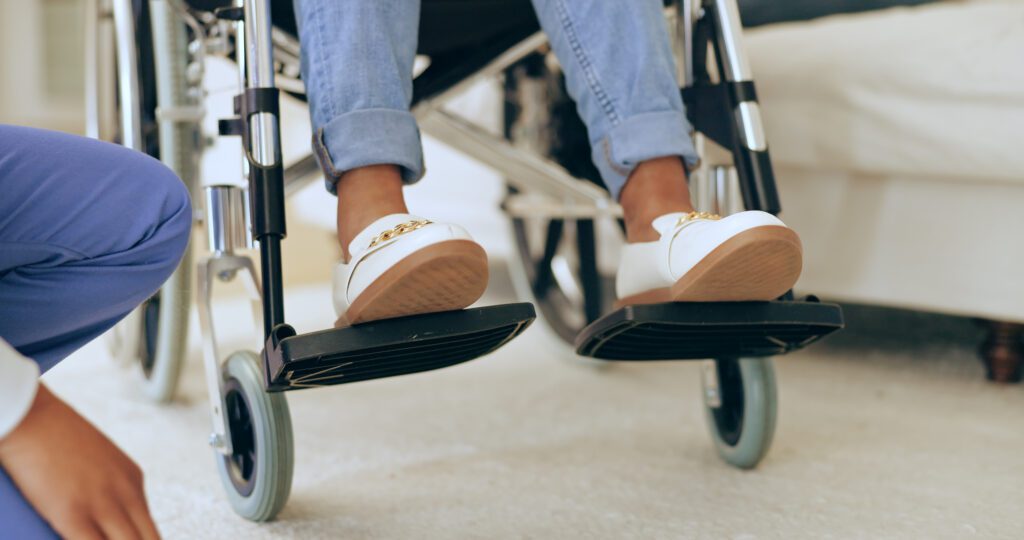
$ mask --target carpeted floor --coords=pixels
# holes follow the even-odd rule
[[[695,364],[616,365],[602,370],[580,363],[539,323],[510,345],[484,360],[428,374],[289,394],[296,441],[296,467],[292,499],[275,523],[256,525],[235,517],[223,496],[206,438],[208,431],[205,391],[199,361],[187,364],[179,401],[164,408],[147,403],[138,391],[136,370],[117,366],[96,342],[47,376],[48,383],[106,431],[144,466],[152,509],[167,538],[1019,538],[1024,520],[1021,508],[1024,482],[1024,387],[986,385],[968,350],[950,347],[934,352],[934,362],[924,362],[928,348],[905,342],[898,353],[889,341],[881,350],[845,337],[837,346],[819,346],[777,361],[781,402],[775,447],[758,471],[735,471],[717,459],[706,433]],[[322,285],[296,288],[288,297],[300,327],[329,319]],[[508,289],[496,285],[488,300],[499,301]],[[226,340],[238,342],[243,335],[229,326]],[[242,304],[226,299],[228,319]]]

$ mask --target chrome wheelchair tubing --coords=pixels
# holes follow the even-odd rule
[[[693,187],[694,205],[698,210],[719,214],[724,216],[732,214],[743,210],[742,199],[739,193],[739,185],[736,169],[730,165],[710,165],[706,174],[700,177]]]
[[[521,41],[473,74],[432,98],[423,100],[413,107],[413,112],[424,132],[449,143],[468,155],[496,169],[518,188],[544,193],[563,203],[569,213],[591,212],[595,215],[617,214],[617,205],[602,188],[575,178],[555,163],[514,147],[505,140],[491,135],[473,124],[444,111],[443,105],[478,82],[499,76],[508,68],[546,44],[548,38],[541,32],[537,32]]]
[[[232,25],[227,25],[228,28],[233,27],[235,34],[235,46],[234,50],[238,72],[238,87],[241,91],[247,87],[247,55],[245,43],[246,34],[244,21],[239,21]],[[247,245],[251,248],[257,247],[253,226],[252,186],[250,182],[243,189],[244,208],[243,206],[244,226],[247,237]],[[244,155],[240,157],[241,161],[243,178],[251,179],[251,163],[249,157],[249,152],[248,148],[243,148]],[[244,0],[235,0],[235,6],[242,7]]]
[[[271,25],[269,0],[249,0],[244,2],[244,40],[246,52],[245,64],[247,88],[274,88],[274,75],[272,55]],[[278,136],[278,119],[273,113],[260,112],[247,119],[249,131],[249,153],[254,162],[263,167],[272,167],[278,164],[281,158]]]
[[[206,215],[208,244],[209,250],[218,255],[223,254],[231,255],[238,249],[245,249],[249,247],[245,206],[246,202],[244,191],[236,186],[208,186],[206,190]]]
[[[122,144],[138,151],[144,151],[143,144],[140,111],[140,86],[137,68],[136,31],[132,4],[132,0],[112,0],[112,6],[114,19],[118,78],[118,93],[120,100],[121,133]]]
[[[305,87],[301,77],[301,50],[298,40],[286,32],[274,27],[271,36],[274,47],[275,55],[274,59],[278,75],[275,79],[276,87],[292,93],[305,94]]]
[[[305,156],[301,159],[285,167],[284,173],[285,193],[286,197],[291,195],[305,187],[311,182],[323,179],[323,172],[318,163],[314,155],[310,154]]]
[[[240,91],[244,90],[247,86],[247,56],[245,36],[246,36],[244,21],[239,21],[231,25],[234,29],[235,44],[234,49],[236,65],[238,70],[238,80],[237,84]],[[243,177],[247,179],[251,177],[250,169],[249,148],[243,148],[244,154],[241,159]],[[251,210],[247,215],[247,226],[251,231],[252,223]],[[242,7],[245,0],[234,0],[235,6]],[[248,192],[248,187],[246,198],[249,199]]]
[[[284,312],[280,242],[285,235],[283,170],[281,157],[278,91],[274,85],[272,30],[269,0],[236,0],[235,6],[242,5],[242,20],[236,31],[236,57],[243,76],[242,93],[236,97],[236,113],[241,116],[231,120],[242,130],[247,164],[245,168],[249,180],[250,212],[253,236],[259,244],[261,272],[264,290],[263,299],[263,320],[264,336],[270,336],[274,327],[284,323]]]
[[[298,61],[301,56],[301,45],[297,38],[292,36],[286,32],[275,27],[272,31],[271,38],[276,52],[275,60],[280,61]]]
[[[546,194],[563,203],[569,213],[578,213],[587,210],[593,211],[595,215],[615,215],[619,211],[607,192],[593,184],[575,178],[554,162],[520,150],[503,139],[493,136],[471,123],[442,110],[435,110],[419,119],[421,128],[426,132],[452,145],[468,155],[498,170],[517,188]]]
[[[547,43],[547,36],[542,32],[536,32],[512,47],[473,74],[433,97],[419,102],[413,108],[414,115],[421,120],[427,116],[429,112],[441,109],[451,98],[462,93],[480,81],[499,76],[506,69]]]
[[[725,70],[723,78],[731,82],[752,81],[752,70],[747,56],[742,46],[742,28],[738,6],[735,0],[714,0],[718,40]]]
[[[567,219],[589,219],[601,217],[622,218],[622,208],[618,205],[603,207],[566,204],[552,197],[544,196],[542,199],[534,194],[512,194],[505,197],[502,203],[503,212],[512,217],[532,218]]]
[[[244,63],[247,82],[250,88],[272,87],[274,83],[274,78],[272,52],[270,5],[269,0],[244,0],[242,3],[244,15],[242,28],[244,32],[242,39],[245,47],[245,54]]]
[[[742,30],[738,6],[735,0],[714,0],[718,41],[722,64],[724,68],[724,79],[730,82],[748,82],[754,80],[749,61],[741,42]],[[752,99],[738,103],[734,112],[738,122],[741,141],[749,149],[756,152],[764,152],[768,147],[759,104]]]

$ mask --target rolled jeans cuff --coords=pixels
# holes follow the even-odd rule
[[[628,118],[614,127],[602,138],[592,145],[592,159],[613,198],[616,202],[630,174],[641,162],[659,157],[676,156],[682,158],[688,170],[697,165],[698,159],[691,135],[692,128],[683,112],[668,112],[642,113]]]
[[[336,184],[341,175],[347,171],[364,166],[388,164],[400,167],[403,181],[407,184],[415,183],[424,176],[423,154],[420,133],[414,117],[410,112],[390,109],[367,109],[346,113],[333,119],[314,134],[313,146],[325,175],[326,188],[330,192],[336,195]]]

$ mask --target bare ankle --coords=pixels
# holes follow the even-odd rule
[[[630,175],[620,195],[626,229],[627,242],[634,243],[655,241],[660,237],[651,224],[654,219],[665,214],[675,212],[689,212],[694,210],[692,205],[686,180],[686,173],[680,158],[669,156],[646,161],[637,166]]]
[[[391,214],[408,212],[402,191],[402,181],[399,167],[391,165],[373,165],[351,170],[344,173],[337,182],[338,201],[337,206],[337,235],[342,248],[345,260],[349,259],[348,247],[354,237],[361,231],[381,217]]]

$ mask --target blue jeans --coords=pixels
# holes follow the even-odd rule
[[[43,130],[0,125],[0,336],[46,370],[111,327],[155,291],[175,269],[187,245],[191,224],[191,208],[186,188],[173,173],[156,160],[116,145]],[[57,538],[55,533],[26,501],[0,465],[0,539]]]
[[[566,75],[568,89],[588,130],[593,162],[616,200],[632,170],[642,161],[662,156],[679,156],[692,166],[697,160],[679,89],[661,0],[531,0]],[[400,166],[406,183],[421,179],[424,169],[419,130],[409,110],[412,94],[412,69],[417,46],[420,0],[295,0],[302,46],[302,71],[310,104],[315,148],[328,180],[329,189],[346,170],[374,164],[392,164]]]

